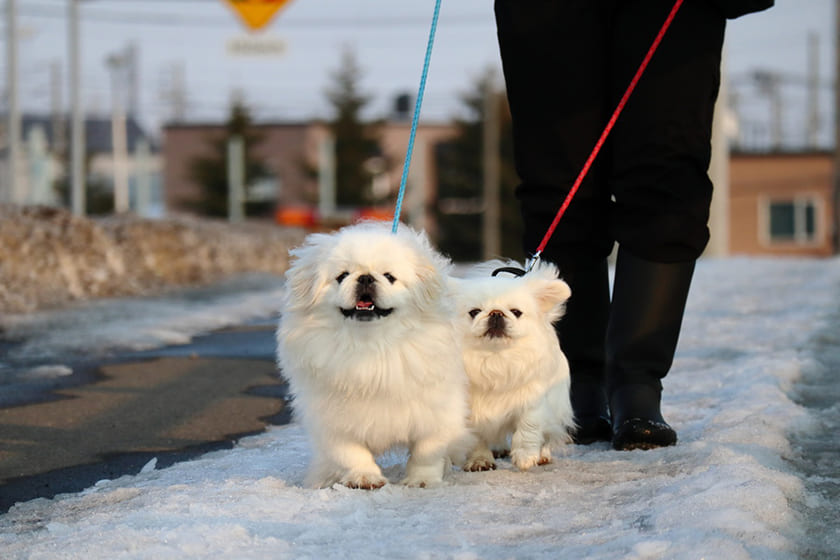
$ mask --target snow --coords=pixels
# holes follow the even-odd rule
[[[195,335],[215,329],[241,324],[256,318],[276,316],[283,293],[282,277],[263,273],[249,273],[235,276],[210,287],[173,291],[156,296],[115,300],[106,299],[53,311],[13,314],[0,317],[0,328],[8,339],[22,341],[7,352],[6,359],[17,362],[42,361],[84,355],[101,355],[115,351],[141,351],[168,345],[188,344]],[[41,370],[49,371],[48,365],[28,370],[31,375]]]
[[[287,267],[289,247],[300,242],[304,233],[300,230],[281,228],[268,223],[231,223],[185,216],[176,216],[161,220],[147,220],[128,214],[95,218],[78,217],[63,209],[36,206],[22,207],[0,204],[0,314],[28,312],[103,298],[158,293],[163,289],[184,286],[207,285],[243,272],[283,273]]]
[[[811,413],[793,400],[797,381],[820,369],[820,333],[836,326],[840,260],[779,260],[735,258],[699,262],[674,369],[665,381],[664,413],[681,437],[676,447],[647,451],[617,452],[605,444],[567,447],[552,464],[523,474],[502,459],[498,471],[482,473],[453,472],[440,488],[412,489],[393,484],[371,492],[336,487],[317,491],[301,487],[310,451],[305,435],[296,423],[240,440],[236,446],[158,471],[152,461],[136,475],[101,481],[84,492],[18,504],[0,518],[0,547],[4,559],[119,558],[415,558],[498,559],[511,558],[696,559],[797,558],[803,549],[808,504],[821,502],[791,463],[793,434],[814,428]],[[392,481],[399,479],[406,457],[398,451],[381,458],[385,473]],[[176,309],[160,329],[177,332]],[[88,334],[92,343],[102,332],[82,327],[77,344]],[[43,341],[42,349],[62,345],[59,340]]]

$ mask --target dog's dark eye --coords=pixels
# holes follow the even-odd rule
[[[521,317],[522,313],[522,311],[518,309],[514,308],[510,310],[513,315],[517,318]]]
[[[387,272],[382,275],[392,284],[396,282],[396,278],[391,274]]]
[[[340,284],[349,274],[349,272],[345,271],[344,271],[336,277],[336,281]]]
[[[481,311],[480,309],[476,308],[473,309],[469,311],[469,315],[471,318],[475,318]]]

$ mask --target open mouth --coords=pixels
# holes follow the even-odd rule
[[[376,306],[371,295],[363,293],[358,296],[355,307],[346,309],[340,308],[342,313],[345,317],[361,321],[369,321],[390,315],[394,308],[381,308]]]

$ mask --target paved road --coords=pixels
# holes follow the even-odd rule
[[[285,388],[275,370],[273,326],[267,324],[219,331],[199,338],[188,345],[120,356],[105,363],[87,364],[73,375],[79,382],[30,397],[29,402],[0,409],[0,514],[19,501],[82,490],[101,480],[138,472],[150,459],[157,458],[157,469],[217,449],[230,447],[238,437],[263,430],[269,424],[285,424],[290,417],[284,402]]]

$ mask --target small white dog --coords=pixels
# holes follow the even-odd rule
[[[292,262],[286,274],[287,290],[277,333],[278,363],[291,388],[294,409],[312,441],[314,455],[306,483],[323,488],[338,483],[354,488],[377,489],[387,482],[374,458],[394,446],[407,446],[410,453],[403,484],[423,487],[439,483],[450,463],[450,453],[466,452],[473,442],[467,429],[467,380],[454,326],[454,306],[448,281],[449,261],[432,249],[425,236],[402,225],[395,235],[385,223],[366,222],[331,233],[309,235],[301,246],[291,251]]]
[[[549,263],[539,263],[523,277],[490,276],[486,264],[476,268],[486,274],[478,278],[475,271],[463,279],[453,279],[458,291],[458,326],[462,339],[465,364],[470,386],[470,425],[480,439],[462,467],[466,472],[495,469],[493,450],[507,450],[509,438],[512,464],[523,470],[551,462],[550,447],[552,443],[567,443],[571,441],[569,431],[574,429],[573,412],[569,397],[570,380],[568,363],[560,347],[553,325],[563,314],[565,301],[572,295],[569,286],[559,278],[557,269]]]

